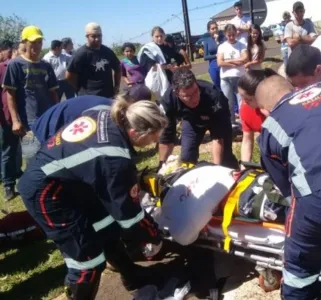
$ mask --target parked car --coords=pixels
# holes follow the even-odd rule
[[[265,41],[269,41],[269,39],[273,37],[273,33],[271,29],[267,27],[261,27],[262,34],[264,42]]]

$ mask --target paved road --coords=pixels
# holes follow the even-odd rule
[[[280,55],[280,45],[275,42],[275,40],[272,40],[266,43],[267,48],[266,55],[267,58],[276,57],[274,56]],[[198,63],[193,65],[193,69],[192,69],[195,74],[196,75],[200,75],[204,74],[208,72],[208,62],[201,62],[203,63]]]

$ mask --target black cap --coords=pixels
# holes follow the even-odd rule
[[[234,7],[243,7],[243,5],[242,1],[238,1],[234,3]]]
[[[286,72],[287,76],[292,77],[296,76],[300,74],[311,76],[313,75],[317,66],[321,64],[321,53],[319,49],[310,45],[304,44],[298,44],[293,50],[289,57],[288,62],[286,68]]]
[[[135,101],[146,100],[151,100],[152,98],[152,94],[149,88],[148,88],[143,84],[137,84],[128,89],[128,95],[134,99]]]
[[[298,1],[294,3],[293,6],[293,11],[296,11],[300,9],[304,9],[304,4],[300,1]]]

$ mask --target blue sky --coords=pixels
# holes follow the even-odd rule
[[[46,39],[44,45],[48,46],[53,39],[60,39],[67,36],[73,38],[75,45],[84,43],[85,39],[84,34],[84,27],[87,22],[97,22],[102,26],[104,37],[104,43],[110,46],[113,42],[117,43],[121,43],[126,41],[130,38],[137,36],[143,32],[150,31],[152,27],[158,25],[171,18],[173,14],[177,14],[182,18],[181,0],[93,0],[89,1],[81,0],[57,0],[53,1],[45,0],[37,0],[27,1],[20,0],[16,1],[7,1],[6,4],[1,6],[0,14],[4,16],[9,16],[15,14],[25,19],[30,24],[39,26],[44,33]],[[204,9],[200,9],[190,12],[191,30],[193,34],[200,34],[206,32],[206,24],[210,17],[232,5],[234,1],[232,0],[227,3],[213,6]],[[163,27],[167,33],[183,30],[185,25],[177,18],[174,18]],[[187,0],[189,9],[226,1],[222,0]],[[146,42],[150,40],[150,33],[134,40],[140,42]]]

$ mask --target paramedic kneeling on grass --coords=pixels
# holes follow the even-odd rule
[[[266,79],[258,86],[255,96],[258,107],[270,112],[269,116],[263,124],[262,132],[259,141],[263,165],[285,196],[292,194],[292,205],[287,216],[284,252],[284,261],[282,295],[284,300],[309,300],[320,299],[320,285],[318,280],[321,269],[321,180],[321,141],[319,137],[321,125],[321,82],[298,91],[292,93],[292,87],[286,80],[279,76],[273,76]]]
[[[174,72],[172,87],[169,88],[161,100],[161,106],[164,110],[169,121],[169,125],[164,131],[160,139],[159,149],[160,155],[160,165],[165,162],[173,150],[176,137],[176,122],[178,118],[182,118],[181,157],[182,162],[195,164],[199,156],[199,147],[204,137],[206,131],[209,129],[212,141],[212,153],[213,163],[232,168],[238,168],[238,163],[232,151],[232,129],[230,119],[230,114],[226,98],[223,93],[214,88],[212,84],[202,81],[197,81],[193,73],[187,69],[181,69]]]
[[[135,163],[132,158],[135,152],[133,146],[144,147],[158,140],[162,130],[167,124],[167,120],[156,104],[149,101],[141,101],[131,105],[124,100],[117,100],[110,109],[89,110],[80,117],[62,129],[39,150],[20,180],[18,189],[31,216],[37,221],[48,237],[53,240],[63,255],[68,271],[65,282],[69,289],[70,300],[94,299],[98,289],[101,273],[105,267],[105,261],[115,254],[115,247],[118,243],[120,232],[140,244],[149,243],[161,246],[161,240],[157,225],[140,206],[138,179]],[[136,288],[152,283],[154,277],[146,273],[148,269],[133,264],[130,268],[119,269],[126,284]]]

